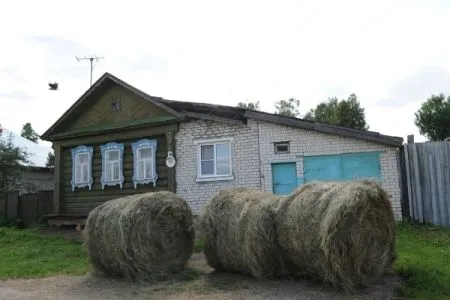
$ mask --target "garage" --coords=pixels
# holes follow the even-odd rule
[[[336,181],[347,180],[370,179],[378,181],[382,181],[380,158],[380,152],[363,152],[361,153],[350,153],[335,155],[311,156],[304,156],[304,178],[305,182],[318,181]]]

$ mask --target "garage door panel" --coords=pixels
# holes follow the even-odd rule
[[[304,157],[304,174],[305,182],[318,181],[331,181],[350,180],[371,179],[381,181],[382,176],[381,175],[380,154],[376,152],[364,153],[352,153],[337,155],[316,156]]]
[[[314,180],[323,181],[333,181],[342,179],[342,174],[340,158],[339,156],[314,156],[310,157],[304,157],[304,172],[305,182],[316,181]]]
[[[379,153],[360,153],[356,154],[347,154],[342,156],[343,180],[357,180],[366,179],[381,180],[381,168],[380,164]]]

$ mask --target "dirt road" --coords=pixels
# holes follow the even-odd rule
[[[202,254],[194,254],[189,262],[187,272],[177,279],[164,282],[141,284],[135,284],[116,279],[96,277],[91,275],[81,276],[60,276],[41,279],[14,280],[0,281],[0,300],[57,299],[71,300],[92,299],[105,299],[109,300],[122,299],[178,299],[182,300],[191,299],[210,299],[214,300],[231,299],[235,300],[240,299],[254,300],[265,299],[287,300],[296,299],[309,299],[313,300],[332,299],[340,300],[347,299],[390,299],[393,288],[393,278],[385,278],[383,282],[366,290],[361,294],[352,296],[343,294],[326,285],[303,281],[259,281],[238,275],[222,274],[216,273],[208,267]]]

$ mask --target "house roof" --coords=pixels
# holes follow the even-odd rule
[[[195,117],[208,119],[221,118],[234,122],[245,122],[246,119],[251,119],[298,128],[324,133],[359,139],[399,147],[403,145],[403,138],[399,137],[384,135],[378,132],[359,130],[306,120],[293,117],[289,117],[258,111],[249,110],[244,108],[210,104],[202,103],[189,102],[160,99],[159,101],[174,109],[183,113],[188,117]]]
[[[121,86],[142,97],[142,98],[163,109],[180,120],[188,118],[212,120],[236,124],[242,124],[251,119],[282,125],[336,135],[364,140],[399,147],[403,145],[403,138],[399,137],[384,135],[377,132],[358,130],[312,121],[278,115],[264,112],[250,110],[238,107],[195,102],[191,102],[170,100],[159,97],[152,96],[130,85],[109,73],[105,73],[45,132],[41,137],[43,140],[51,140],[53,135],[57,133],[58,127],[92,94],[108,82],[112,82]]]
[[[146,100],[150,102],[156,106],[161,108],[167,111],[168,113],[177,117],[182,117],[177,111],[175,111],[158,101],[157,100],[161,98],[151,96],[140,90],[132,86],[111,74],[107,72],[99,78],[73,105],[45,132],[41,135],[41,139],[46,140],[50,140],[52,135],[57,132],[59,126],[73,114],[77,110],[78,110],[88,97],[93,94],[97,91],[103,86],[111,82],[115,83],[123,87],[140,96]]]
[[[27,164],[22,164],[25,166],[45,168],[46,167],[47,157],[49,152],[52,151],[51,147],[44,146],[33,142],[3,127],[0,133],[0,140],[6,141],[11,134],[12,138],[12,141],[15,146],[21,148],[28,153],[28,160],[31,162]]]

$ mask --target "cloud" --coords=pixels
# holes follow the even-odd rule
[[[91,56],[94,51],[88,47],[76,41],[57,36],[49,35],[34,35],[25,37],[25,42],[29,44],[34,48],[38,48],[42,50],[43,54],[43,60],[45,72],[49,76],[48,81],[57,81],[62,78],[80,78],[89,76],[89,60],[77,62],[76,56],[80,58],[87,56]],[[94,67],[96,63],[94,62]]]
[[[404,135],[415,131],[412,119],[416,104],[409,105],[408,111],[398,107],[413,98],[422,101],[432,93],[445,92],[446,70],[450,70],[450,41],[442,38],[450,24],[448,4],[401,0],[395,1],[382,0],[369,4],[356,0],[321,0],[312,2],[289,0],[277,3],[262,1],[230,1],[219,5],[210,1],[130,1],[127,6],[109,5],[107,14],[99,13],[104,11],[104,3],[81,0],[75,4],[62,7],[54,0],[27,3],[26,11],[19,0],[0,6],[0,11],[5,12],[0,19],[0,27],[9,29],[0,32],[0,38],[7,47],[0,48],[0,93],[20,97],[20,92],[33,97],[24,110],[23,102],[9,98],[0,98],[0,121],[17,132],[24,122],[30,121],[41,134],[89,88],[89,61],[78,62],[75,57],[94,55],[105,56],[94,66],[93,81],[97,79],[105,72],[109,72],[152,95],[179,100],[235,105],[240,101],[259,100],[264,110],[274,112],[274,101],[292,97],[300,99],[302,113],[330,97],[347,98],[350,93],[355,93],[368,112],[371,128],[386,134]],[[395,131],[384,116],[396,117],[399,113],[403,114]],[[48,81],[57,81],[60,85],[60,91],[48,91]],[[42,10],[42,7],[58,7],[57,10]],[[423,73],[419,79],[413,79],[419,71]],[[423,66],[438,66],[429,70]]]
[[[37,45],[45,47],[48,54],[53,56],[72,55],[72,56],[88,54],[88,48],[85,46],[72,40],[69,40],[62,37],[48,35],[50,36],[29,36],[25,39],[36,46]]]
[[[387,96],[378,102],[377,104],[381,106],[392,107],[397,107],[424,101],[433,94],[438,94],[442,93],[446,94],[450,93],[450,73],[442,67],[436,66],[429,66],[421,68],[409,76],[391,85],[387,91]]]
[[[167,60],[161,57],[156,56],[152,56],[145,54],[138,56],[137,59],[133,60],[128,66],[129,69],[135,71],[144,71],[159,72],[163,72],[167,70],[168,68],[168,64]]]
[[[6,101],[29,101],[33,99],[34,98],[27,93],[23,91],[19,90],[11,90],[13,91],[1,92],[0,93],[0,98],[4,98],[8,100]]]

